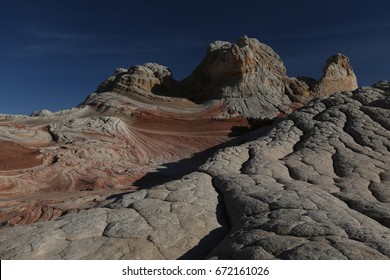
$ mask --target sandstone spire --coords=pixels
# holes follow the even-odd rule
[[[354,90],[358,87],[357,83],[357,79],[353,71],[348,57],[342,54],[336,54],[327,59],[326,64],[323,70],[323,75],[322,77],[316,86],[315,89],[316,94],[322,96],[328,96],[338,92]]]

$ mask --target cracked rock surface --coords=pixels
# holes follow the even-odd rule
[[[173,181],[162,186],[147,190],[142,190],[114,196],[106,201],[100,207],[83,211],[79,213],[66,215],[57,220],[44,223],[36,223],[28,226],[12,227],[2,230],[0,237],[0,259],[148,259],[205,258],[215,244],[215,240],[221,240],[226,233],[222,206],[218,202],[218,196],[211,184],[211,177],[204,173],[197,172],[189,175],[178,181]]]
[[[221,149],[195,172],[190,173],[180,179],[155,187],[112,196],[95,208],[64,216],[56,220],[24,226],[4,228],[0,232],[0,258],[7,259],[61,258],[66,259],[165,259],[190,258],[233,259],[390,259],[390,100],[383,90],[368,87],[311,101],[305,109],[299,110],[267,129],[259,129],[246,137],[246,143]]]
[[[383,92],[368,87],[354,92],[346,92],[334,95],[327,99],[311,101],[307,108],[297,111],[281,122],[266,135],[239,147],[233,147],[222,151],[201,168],[206,172],[212,174],[214,184],[224,197],[226,211],[232,227],[230,233],[210,254],[210,258],[247,259],[388,259],[390,255],[390,165],[389,98],[383,96]],[[235,159],[233,164],[231,158]]]

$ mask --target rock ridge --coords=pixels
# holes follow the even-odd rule
[[[221,102],[225,105],[220,115],[224,117],[240,116],[252,118],[271,119],[281,114],[291,113],[291,107],[297,106],[301,107],[314,98],[357,88],[357,80],[347,57],[342,54],[336,54],[327,59],[323,72],[323,77],[317,81],[311,78],[300,77],[294,78],[289,78],[286,73],[286,69],[279,55],[267,45],[260,42],[256,39],[243,36],[233,43],[222,41],[215,41],[208,46],[205,57],[190,76],[181,81],[175,81],[172,73],[167,67],[152,63],[134,66],[127,69],[119,69],[98,87],[97,92],[100,93],[110,91],[129,96],[147,96],[155,99],[180,98],[200,104],[212,104],[217,101]]]

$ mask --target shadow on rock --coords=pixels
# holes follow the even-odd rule
[[[236,137],[231,140],[216,146],[195,154],[188,158],[182,159],[178,161],[161,165],[156,171],[148,173],[136,181],[134,182],[134,186],[141,189],[146,188],[150,188],[162,184],[166,183],[170,181],[179,179],[183,176],[190,173],[197,171],[201,165],[202,165],[218,150],[237,145],[244,143],[247,141],[252,139],[254,135],[258,136],[263,134],[270,129],[271,126],[267,126],[248,133],[248,130],[242,131],[240,129],[241,134],[246,132],[246,134]],[[232,131],[232,134],[229,136],[238,135]],[[235,126],[233,129],[237,129]]]

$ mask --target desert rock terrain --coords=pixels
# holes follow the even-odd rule
[[[5,259],[275,259],[386,259],[390,257],[390,154],[389,83],[383,80],[372,87],[359,87],[347,56],[338,53],[328,59],[319,80],[306,77],[288,77],[282,60],[271,48],[255,39],[244,36],[233,43],[217,41],[210,44],[203,60],[190,76],[177,82],[167,67],[153,63],[118,69],[77,107],[57,112],[42,110],[27,116],[0,115],[0,258]]]

